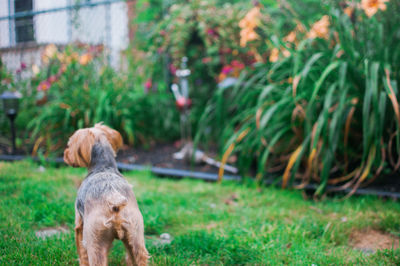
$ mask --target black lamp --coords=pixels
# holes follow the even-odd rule
[[[16,117],[18,112],[19,100],[22,96],[19,92],[15,92],[7,91],[2,94],[1,95],[0,97],[3,102],[3,106],[5,114],[6,114],[10,121],[12,137],[12,154],[15,154],[16,149],[15,140],[15,130],[14,121]]]

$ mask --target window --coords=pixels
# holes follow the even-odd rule
[[[25,42],[34,41],[34,30],[33,17],[31,14],[30,16],[26,16],[18,18],[15,18],[15,27],[16,43],[21,43]],[[14,3],[14,13],[32,11],[33,9],[33,0],[15,0]]]

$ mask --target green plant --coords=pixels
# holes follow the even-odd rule
[[[34,79],[33,84],[37,85],[35,94],[37,98],[36,116],[32,119],[28,126],[35,141],[33,153],[37,152],[40,147],[45,147],[44,152],[48,154],[57,153],[63,150],[70,135],[79,128],[90,127],[99,122],[103,122],[117,130],[122,134],[126,144],[132,144],[137,136],[141,142],[162,136],[173,138],[177,136],[178,126],[173,126],[173,120],[178,121],[176,112],[171,97],[161,94],[153,95],[144,93],[128,83],[126,75],[117,72],[103,62],[102,46],[97,47],[82,45],[70,46],[60,53],[55,46],[50,46],[46,49],[43,60],[46,65]]]
[[[256,55],[256,47],[252,44],[245,47],[241,45],[240,40],[241,30],[237,22],[245,15],[245,10],[252,6],[251,2],[209,0],[205,1],[195,0],[191,1],[138,1],[137,8],[142,11],[134,21],[136,26],[136,37],[130,62],[130,66],[135,72],[139,73],[136,77],[136,83],[149,84],[149,89],[168,92],[170,84],[178,81],[175,75],[181,64],[181,59],[185,56],[189,58],[188,65],[192,73],[189,78],[190,86],[190,96],[193,100],[193,106],[191,114],[194,131],[197,127],[197,123],[209,97],[217,88],[217,84],[227,77],[238,77],[242,70],[247,67],[251,67],[253,63],[259,59],[262,48],[260,46]]]
[[[320,184],[315,195],[322,195],[326,190],[328,184],[335,185],[340,189],[351,187],[355,190],[362,184],[370,183],[385,170],[399,171],[400,127],[397,84],[400,80],[399,71],[400,50],[398,45],[400,28],[399,3],[395,1],[388,2],[386,11],[377,9],[373,16],[366,15],[365,3],[353,1],[346,6],[333,1],[324,1],[319,10],[319,21],[311,25],[306,17],[295,10],[296,2],[284,1],[280,9],[264,10],[270,17],[270,23],[260,25],[268,37],[266,43],[270,50],[268,62],[258,65],[255,70],[248,70],[234,88],[217,90],[208,106],[200,123],[203,130],[213,124],[216,118],[219,127],[213,126],[219,142],[224,144],[225,158],[233,149],[238,153],[240,165],[243,173],[256,162],[259,181],[273,171],[282,173],[282,187],[293,186],[298,178],[297,188],[302,188],[312,181]],[[201,132],[196,138],[208,140]],[[244,140],[237,142],[239,136]]]

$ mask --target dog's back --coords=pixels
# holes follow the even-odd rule
[[[82,183],[78,191],[76,203],[77,209],[83,218],[84,215],[86,202],[90,204],[90,201],[101,201],[108,205],[114,211],[119,211],[124,206],[125,206],[128,199],[134,197],[131,186],[122,176],[119,172],[110,145],[98,141],[93,145],[91,157],[91,161],[88,175]]]

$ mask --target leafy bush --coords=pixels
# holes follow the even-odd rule
[[[133,144],[135,136],[142,142],[154,137],[175,138],[179,129],[173,126],[172,120],[178,121],[172,98],[166,95],[145,95],[142,90],[135,90],[133,86],[127,82],[127,78],[123,74],[117,73],[103,62],[102,46],[68,46],[63,52],[58,52],[56,46],[49,46],[44,53],[44,63],[48,65],[37,76],[32,82],[38,86],[36,91],[37,103],[36,114],[28,126],[32,133],[32,138],[36,141],[32,152],[36,153],[39,147],[45,147],[46,154],[60,151],[64,148],[69,136],[77,129],[84,127],[89,127],[101,121],[121,132],[127,144]],[[170,132],[165,134],[159,132]]]
[[[238,153],[241,170],[245,171],[257,163],[257,178],[260,180],[271,172],[281,171],[283,188],[294,184],[295,177],[301,181],[296,188],[302,188],[311,181],[321,184],[315,194],[320,195],[325,192],[328,184],[335,185],[340,189],[351,187],[355,189],[362,184],[370,183],[385,171],[398,171],[400,164],[398,151],[400,146],[398,93],[400,48],[397,44],[400,40],[400,4],[396,1],[375,1],[363,0],[361,4],[353,0],[348,5],[334,1],[325,1],[315,13],[315,5],[307,11],[297,12],[298,2],[284,0],[279,8],[261,8],[261,13],[269,19],[257,21],[256,35],[267,37],[254,40],[269,47],[267,53],[259,52],[261,57],[254,70],[248,68],[234,88],[217,90],[207,107],[200,124],[203,133],[211,126],[217,134],[219,143],[224,143],[224,161],[233,149]],[[200,132],[196,139],[209,140],[208,135]],[[309,18],[317,15],[316,21],[309,24]]]
[[[216,88],[218,83],[224,80],[227,76],[238,77],[241,71],[246,67],[250,67],[256,60],[255,47],[241,45],[240,38],[241,31],[238,22],[245,12],[251,6],[251,2],[210,0],[206,1],[194,0],[192,1],[139,1],[137,5],[138,15],[135,21],[137,28],[136,37],[130,66],[138,73],[136,83],[151,84],[152,90],[168,91],[171,83],[179,81],[175,75],[177,69],[181,67],[181,60],[184,56],[188,57],[191,74],[189,78],[190,86],[190,96],[193,100],[192,117],[194,132],[197,127],[197,122],[204,110],[207,101]]]

